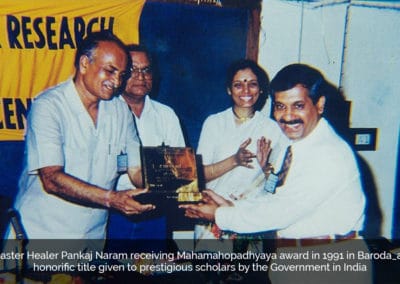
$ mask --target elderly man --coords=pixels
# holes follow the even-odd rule
[[[126,105],[114,96],[126,72],[128,59],[125,45],[115,36],[108,32],[97,32],[90,35],[82,41],[76,52],[74,77],[45,91],[36,98],[29,113],[27,130],[25,166],[19,182],[19,190],[14,206],[20,212],[22,224],[29,239],[104,239],[108,209],[113,208],[127,215],[137,214],[155,208],[150,204],[142,205],[133,198],[143,190],[112,191],[118,178],[118,167],[126,167],[133,184],[142,185],[138,141],[131,114]],[[127,164],[116,164],[118,160],[127,160]],[[8,238],[13,238],[13,233],[10,229]],[[119,159],[120,154],[128,159]]]
[[[363,228],[365,200],[360,181],[360,175],[353,152],[343,139],[338,136],[323,115],[326,99],[324,92],[325,80],[319,71],[309,66],[301,64],[292,64],[279,71],[271,83],[273,106],[273,116],[282,130],[291,141],[291,146],[287,149],[279,169],[274,165],[264,164],[266,155],[261,160],[267,180],[264,197],[234,202],[229,202],[209,190],[205,203],[197,205],[184,205],[187,217],[204,218],[215,222],[220,229],[243,233],[250,233],[277,230],[278,238],[276,242],[278,255],[284,252],[305,256],[312,251],[319,254],[322,272],[303,270],[311,267],[318,268],[310,261],[314,266],[302,268],[297,264],[307,264],[307,258],[296,261],[283,260],[278,257],[271,265],[269,271],[272,283],[321,283],[370,283],[370,262],[360,262],[363,266],[362,271],[352,272],[344,272],[344,263],[356,265],[358,261],[347,256],[346,252],[368,251],[363,240],[353,240],[359,238],[358,233]],[[333,262],[328,260],[327,253],[337,253],[341,269],[333,270]],[[299,271],[282,272],[275,268],[279,265],[295,264]],[[266,152],[265,145],[258,145]]]

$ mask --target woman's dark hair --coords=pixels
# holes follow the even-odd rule
[[[226,80],[226,87],[231,90],[232,86],[233,79],[236,74],[239,70],[249,69],[256,75],[258,83],[260,88],[260,92],[259,97],[254,107],[255,110],[261,110],[266,102],[269,91],[269,78],[266,72],[254,61],[247,59],[243,59],[236,61],[231,64],[227,71]]]

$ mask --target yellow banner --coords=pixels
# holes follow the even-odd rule
[[[0,5],[0,140],[7,141],[23,140],[25,130],[27,112],[34,97],[43,90],[65,80],[74,73],[73,61],[77,44],[88,34],[95,31],[110,30],[126,43],[137,43],[139,38],[138,33],[138,28],[140,16],[145,0],[6,0],[1,0]]]

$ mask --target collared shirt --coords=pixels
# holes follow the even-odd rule
[[[29,113],[26,141],[26,163],[20,179],[18,194],[16,198],[15,206],[21,215],[22,222],[29,238],[33,239],[42,238],[61,238],[70,239],[88,238],[99,239],[104,238],[107,215],[108,210],[79,205],[57,196],[45,192],[38,176],[38,169],[49,166],[63,166],[65,173],[88,183],[110,190],[114,187],[118,176],[117,169],[117,156],[121,153],[127,153],[129,166],[138,166],[140,162],[138,139],[134,129],[132,116],[125,104],[116,98],[109,101],[100,101],[96,127],[80,99],[72,79],[45,91],[36,98]]]
[[[175,147],[186,147],[179,120],[173,109],[166,105],[153,100],[146,94],[144,107],[142,112],[140,118],[135,116],[139,134],[144,146],[159,146],[163,143],[168,146]]]
[[[363,226],[365,199],[362,189],[358,167],[353,153],[349,146],[337,135],[325,119],[321,118],[317,126],[307,137],[292,144],[292,161],[284,185],[278,188],[275,194],[266,193],[257,199],[239,201],[232,207],[219,207],[216,212],[216,223],[222,230],[230,230],[242,233],[248,233],[259,232],[277,229],[279,237],[290,238],[307,238],[335,234],[345,234],[353,230],[360,230]]]
[[[146,95],[144,107],[142,112],[140,118],[133,114],[135,117],[136,125],[141,141],[144,146],[159,146],[163,143],[168,146],[175,147],[185,147],[185,143],[184,139],[178,118],[173,109],[168,106],[151,99],[150,97]],[[132,189],[133,187],[127,174],[123,174],[118,181],[117,190]],[[126,103],[122,96],[119,96],[120,100]]]

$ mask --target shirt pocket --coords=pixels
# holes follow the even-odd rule
[[[107,188],[111,188],[115,186],[115,183],[118,176],[118,165],[117,160],[119,155],[125,154],[126,156],[126,144],[122,143],[110,143],[106,144],[103,144],[104,148],[99,151],[104,152],[108,153],[107,154],[107,159],[103,162],[105,163],[99,162],[104,168],[102,171],[102,175],[103,175],[109,179],[104,182],[109,183]],[[96,168],[100,165],[96,164],[95,166]],[[100,178],[102,177],[97,177]]]
[[[88,149],[84,148],[72,147],[64,145],[64,172],[73,176],[81,179],[87,181],[90,176],[91,166],[91,154]]]

